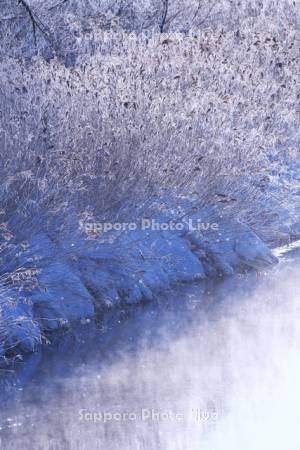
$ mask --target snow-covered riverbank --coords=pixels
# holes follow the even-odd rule
[[[207,208],[199,213],[187,216],[181,221],[183,231],[166,231],[140,230],[109,234],[103,243],[96,239],[78,239],[66,240],[60,248],[44,234],[38,234],[29,242],[26,249],[14,250],[19,256],[12,264],[23,269],[15,272],[13,280],[7,273],[2,290],[1,301],[1,321],[2,351],[15,348],[21,351],[32,351],[41,343],[44,332],[71,325],[77,322],[101,316],[112,309],[153,300],[158,293],[179,282],[191,282],[207,278],[229,275],[254,268],[258,270],[277,261],[267,246],[249,227],[233,220],[224,220],[213,211]],[[191,219],[208,223],[213,219],[218,228],[203,232],[189,229],[189,223]],[[27,281],[33,284],[28,290],[24,289],[20,292],[20,281],[24,282],[24,273],[29,275]],[[158,215],[159,222],[168,223],[172,220],[179,222],[175,212],[173,217]],[[35,267],[34,274],[31,273],[31,267]]]
[[[34,355],[24,364],[16,364],[16,375],[6,376],[6,390],[1,393],[0,437],[2,445],[9,450],[32,445],[48,450],[53,448],[78,450],[115,449],[118,445],[124,450],[140,449],[155,450],[241,450],[263,450],[267,448],[295,450],[299,449],[298,416],[299,391],[298,386],[299,373],[298,354],[300,349],[298,260],[288,258],[260,275],[250,273],[241,277],[234,276],[211,286],[204,281],[190,286],[182,286],[168,292],[156,301],[143,307],[125,310],[116,317],[112,316],[99,330],[83,327],[57,340],[55,345]]]

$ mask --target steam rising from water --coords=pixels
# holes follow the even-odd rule
[[[162,328],[158,323],[160,339],[151,342],[145,337],[137,351],[123,351],[101,364],[101,356],[95,352],[93,362],[82,365],[69,377],[48,378],[49,385],[32,387],[10,414],[10,428],[3,432],[2,442],[5,448],[135,450],[300,450],[299,419],[300,391],[300,366],[299,362],[300,340],[299,303],[300,295],[299,268],[284,262],[265,277],[257,280],[255,275],[239,282],[228,281],[221,289],[226,298],[211,310],[195,307],[191,318],[178,333],[174,332],[176,324],[169,319]],[[197,304],[194,291],[191,308]],[[113,347],[115,342],[105,344]],[[150,326],[155,328],[155,320]]]

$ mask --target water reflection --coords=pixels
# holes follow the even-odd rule
[[[300,349],[299,301],[300,296],[299,267],[287,262],[275,267],[265,276],[249,275],[243,279],[233,278],[214,287],[207,285],[184,286],[168,293],[164,298],[137,311],[129,310],[107,318],[101,330],[83,327],[74,334],[69,333],[53,347],[45,351],[28,365],[27,373],[19,372],[10,393],[3,395],[1,425],[2,449],[33,449],[170,450],[257,450],[275,449],[299,450],[300,437],[297,431],[299,420],[298,406],[300,399],[298,354]]]

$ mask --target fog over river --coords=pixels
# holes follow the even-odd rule
[[[299,301],[300,297],[299,266],[296,256],[286,255],[279,264],[266,272],[238,276],[215,283],[211,282],[180,286],[171,290],[151,304],[114,313],[98,326],[86,325],[71,332],[16,366],[16,374],[2,374],[0,437],[2,449],[31,448],[35,449],[168,450],[299,450],[300,365],[299,361],[300,341]]]

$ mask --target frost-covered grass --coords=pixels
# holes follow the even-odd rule
[[[298,31],[288,19],[279,26],[278,17],[274,17],[273,26],[265,29],[265,18],[260,17],[247,29],[230,31],[214,30],[190,33],[155,33],[151,37],[138,33],[129,34],[121,30],[106,32],[95,26],[84,32],[79,23],[75,36],[76,57],[70,67],[58,57],[47,61],[40,54],[31,60],[18,61],[8,55],[0,66],[1,208],[1,275],[12,280],[5,293],[13,298],[14,307],[3,301],[1,343],[10,329],[10,345],[30,351],[41,338],[41,334],[81,319],[103,314],[107,309],[152,299],[155,292],[179,281],[188,281],[260,267],[275,261],[267,245],[299,235],[299,192],[297,179],[299,155],[299,83],[297,78],[299,46]],[[78,225],[83,217],[91,222],[138,222],[143,218],[155,218],[160,221],[181,220],[186,224],[181,232],[148,232],[110,233],[104,236],[87,236]],[[186,228],[189,217],[219,224],[218,232],[193,233]]]
[[[291,154],[294,161],[299,160],[297,56],[300,48],[296,30],[291,27],[264,32],[257,24],[257,29],[236,33],[203,33],[187,36],[177,34],[153,36],[150,40],[140,35],[98,32],[78,38],[81,52],[75,68],[67,68],[56,59],[48,63],[38,58],[29,66],[9,59],[0,68],[2,81],[1,100],[2,108],[1,129],[3,166],[1,170],[2,188],[1,202],[6,212],[16,209],[30,217],[27,227],[40,227],[41,214],[54,214],[57,228],[61,225],[62,211],[72,208],[78,213],[87,210],[102,220],[116,220],[116,215],[133,219],[148,211],[150,201],[163,195],[198,195],[200,207],[217,204],[224,213],[233,214],[261,230],[263,218],[251,217],[264,204],[265,221],[279,212],[282,191],[287,196],[287,189],[277,189],[276,196],[271,196],[267,188],[272,170],[275,174],[281,171],[282,162]],[[270,164],[270,156],[274,153],[279,157]]]

